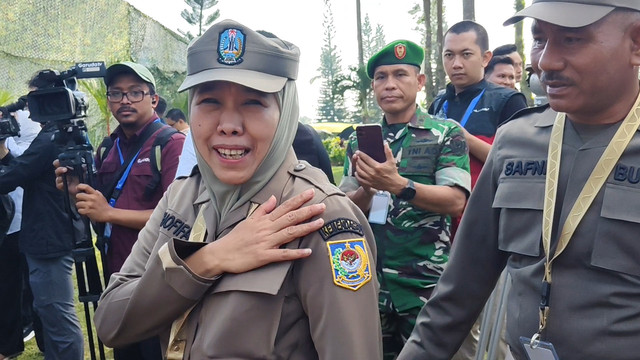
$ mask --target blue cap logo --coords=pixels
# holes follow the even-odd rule
[[[242,56],[244,55],[246,39],[245,35],[241,30],[232,28],[222,31],[219,36],[218,49],[218,62],[222,64],[231,65],[235,65],[240,64],[243,60]]]

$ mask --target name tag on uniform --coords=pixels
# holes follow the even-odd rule
[[[389,203],[391,197],[389,192],[383,191],[378,191],[373,197],[369,213],[368,219],[370,223],[375,224],[385,224],[387,219]]]
[[[520,337],[520,341],[522,344],[529,360],[559,360],[559,358],[552,343],[537,340],[532,342],[530,338],[524,337]]]

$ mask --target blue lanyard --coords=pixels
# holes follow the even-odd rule
[[[135,161],[140,153],[142,146],[141,147],[134,156],[132,160],[131,160],[123,174],[119,180],[113,192],[110,201],[109,199],[109,204],[114,208],[117,199],[127,179],[130,172],[132,166]],[[121,149],[119,143],[120,137],[116,141],[116,145],[118,152],[121,166],[124,164],[124,160]],[[157,118],[154,122],[161,122]]]
[[[129,164],[121,177],[118,182],[113,192],[113,194],[118,194],[119,196],[119,193],[122,189],[125,183],[130,172],[132,166],[139,154],[141,150],[140,148]],[[116,202],[116,198],[112,194],[111,200],[110,198],[109,204],[113,207],[114,207]]]
[[[479,101],[483,95],[486,89],[483,89],[480,94],[473,99],[470,103],[466,110],[464,115],[460,121],[460,125],[464,128],[468,121],[471,115],[471,114],[477,105]],[[448,100],[445,100],[442,109],[444,113],[445,117],[448,117]]]
[[[115,188],[109,201],[109,205],[112,207],[115,207],[116,202],[130,172],[132,166],[139,154],[141,150],[140,148],[128,165],[123,174],[119,180]],[[112,227],[110,223],[105,223],[104,236],[106,239],[110,238],[111,232]],[[105,251],[109,252],[108,251],[108,241],[105,245]],[[118,147],[119,153],[121,148]]]
[[[121,149],[119,145],[120,138],[117,138],[116,141],[116,148],[117,148],[120,161],[120,164],[123,165],[124,161],[123,155]]]

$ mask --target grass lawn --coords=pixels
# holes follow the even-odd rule
[[[343,172],[343,166],[332,166],[332,170],[336,186],[337,185],[339,185],[342,178]]]

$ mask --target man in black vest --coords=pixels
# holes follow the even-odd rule
[[[466,139],[469,147],[472,182],[473,186],[490,149],[497,127],[508,119],[517,111],[527,107],[525,96],[516,91],[492,84],[484,80],[484,69],[492,58],[492,53],[488,49],[489,43],[487,33],[483,26],[472,21],[466,20],[453,25],[445,35],[443,47],[443,61],[446,72],[451,82],[447,86],[445,93],[437,97],[429,108],[429,113],[458,121],[466,131]]]

